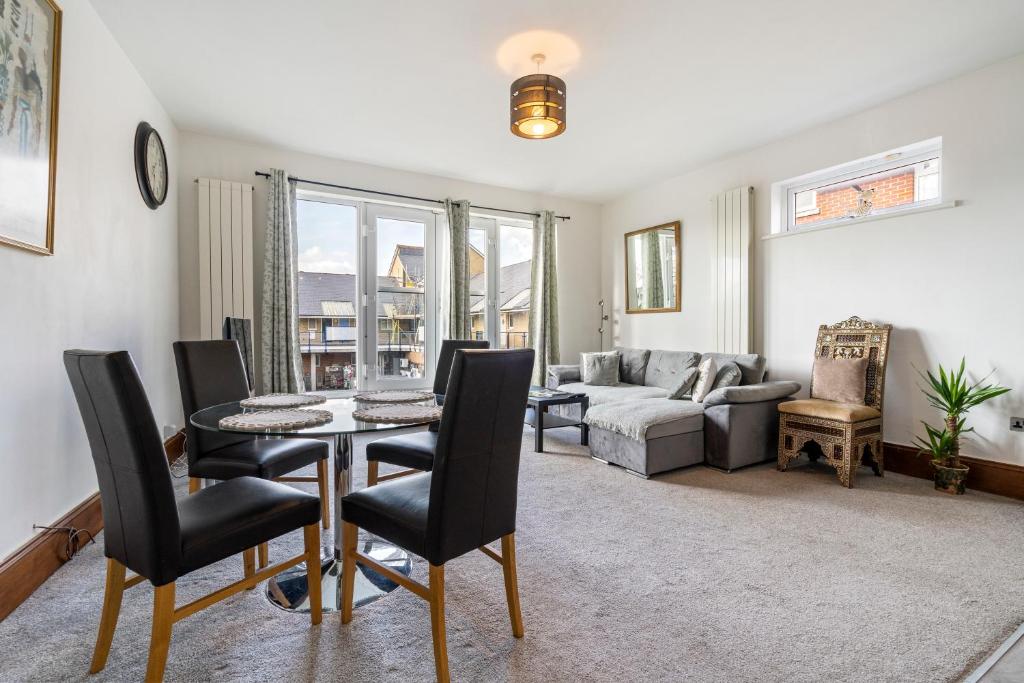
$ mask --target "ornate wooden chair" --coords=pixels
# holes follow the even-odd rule
[[[810,441],[816,442],[829,465],[835,468],[843,486],[851,489],[855,472],[869,450],[869,464],[877,476],[884,475],[882,411],[887,354],[891,325],[874,323],[855,317],[832,325],[821,325],[818,332],[815,353],[820,358],[868,358],[865,394],[863,404],[845,403],[812,398],[783,402],[778,406],[780,421],[778,455],[778,469],[782,472]],[[821,457],[813,451],[808,455],[813,461]],[[814,395],[812,378],[810,395]]]

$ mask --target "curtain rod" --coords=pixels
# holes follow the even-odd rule
[[[373,194],[390,197],[442,204],[445,200],[440,200],[407,195],[367,189],[340,185],[288,176],[288,180],[296,182],[332,188]],[[504,209],[474,205],[469,207],[482,210],[494,211],[539,217],[540,213]],[[257,170],[254,175],[269,178],[271,174]],[[571,216],[559,216],[554,217],[563,220],[571,220]]]

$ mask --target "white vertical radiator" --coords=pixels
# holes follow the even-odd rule
[[[197,182],[198,194],[198,238],[201,339],[220,339],[224,317],[253,318],[253,266],[252,185],[200,177]]]
[[[752,217],[751,211],[752,187],[741,187],[718,194],[711,199],[713,234],[713,273],[715,350],[725,353],[750,353],[752,345],[752,319],[750,267],[751,257]]]

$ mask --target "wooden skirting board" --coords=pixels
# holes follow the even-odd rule
[[[63,552],[67,539],[66,531],[44,531],[35,536],[0,563],[0,622],[4,619],[26,599],[58,569],[64,564]],[[89,531],[94,537],[103,529],[103,523],[101,505],[99,493],[95,493],[62,517],[48,525],[52,527],[69,527]],[[179,432],[165,441],[164,445],[169,461],[173,462],[184,451],[184,432]]]
[[[67,533],[58,531],[44,531],[35,536],[0,564],[0,620],[4,619],[67,561],[62,556],[67,539]],[[94,535],[98,534],[103,526],[100,498],[97,492],[49,526],[66,526],[87,530]]]
[[[966,481],[966,488],[1024,500],[1024,466],[981,459],[969,456],[961,456],[961,461],[970,468]],[[933,469],[929,459],[925,456],[919,454],[915,447],[885,442],[884,446],[885,470],[928,480],[933,479]]]

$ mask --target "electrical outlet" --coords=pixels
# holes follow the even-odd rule
[[[1024,417],[1010,417],[1010,430],[1024,432]]]

